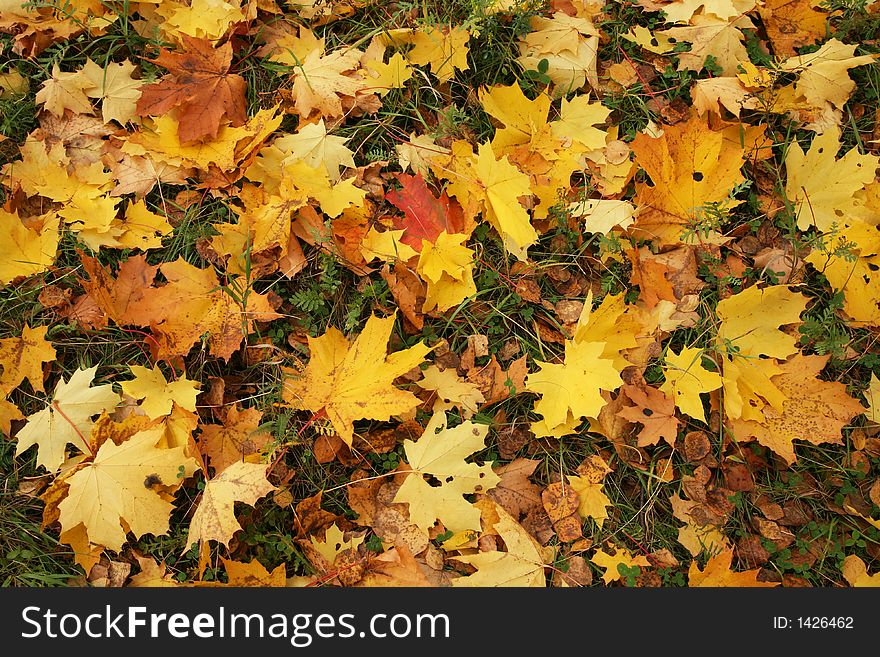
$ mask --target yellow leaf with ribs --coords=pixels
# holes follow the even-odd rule
[[[489,427],[467,421],[452,429],[446,428],[446,413],[435,413],[418,442],[405,440],[404,449],[409,464],[413,471],[407,477],[394,498],[394,502],[408,503],[411,522],[428,531],[439,518],[447,530],[454,532],[480,529],[480,511],[464,499],[463,495],[478,492],[484,493],[496,486],[500,479],[488,464],[482,466],[464,461],[472,454],[485,448],[485,440]],[[432,486],[424,479],[427,474],[441,481],[440,486]]]
[[[269,464],[251,463],[240,461],[228,466],[218,475],[206,482],[201,500],[190,522],[185,552],[197,541],[217,540],[227,546],[236,531],[242,529],[234,515],[234,504],[238,501],[252,506],[262,497],[273,491],[275,487],[265,478]]]
[[[68,444],[75,444],[81,452],[89,453],[91,449],[87,438],[93,425],[92,417],[117,405],[119,398],[110,385],[89,387],[96,373],[97,366],[85,370],[77,369],[66,383],[62,378],[55,389],[52,402],[42,410],[28,417],[27,423],[17,434],[16,457],[34,445],[38,445],[37,462],[52,473],[61,466],[65,458],[65,449]]]
[[[392,381],[422,363],[430,348],[421,343],[388,356],[387,345],[395,320],[393,315],[383,320],[372,315],[361,333],[352,343],[339,331],[332,327],[323,335],[308,340],[311,358],[302,376],[289,376],[285,381],[282,394],[284,402],[292,407],[317,413],[324,411],[338,434],[350,446],[353,440],[355,419],[389,420],[392,416],[410,411],[421,403],[414,394],[395,388]]]
[[[196,461],[184,454],[184,448],[157,448],[156,443],[161,439],[162,429],[156,428],[137,433],[119,445],[110,440],[105,441],[93,460],[67,478],[68,494],[58,505],[61,527],[68,530],[82,522],[88,535],[89,542],[117,551],[121,550],[129,530],[138,538],[146,534],[162,535],[168,532],[170,514],[174,506],[153,489],[154,484],[172,485],[180,482],[179,475],[189,476],[197,469]]]

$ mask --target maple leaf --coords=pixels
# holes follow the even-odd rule
[[[55,389],[52,402],[43,409],[27,418],[27,424],[17,433],[16,457],[35,444],[38,448],[36,463],[53,472],[61,466],[65,458],[65,449],[68,444],[75,444],[79,450],[85,453],[91,453],[91,448],[87,438],[93,425],[91,417],[117,406],[120,397],[112,389],[111,385],[90,386],[97,370],[96,366],[88,369],[77,369],[66,382],[61,378]]]
[[[682,412],[696,419],[706,422],[705,411],[700,397],[701,393],[710,392],[723,386],[722,378],[719,373],[706,370],[702,364],[702,352],[699,348],[683,347],[678,355],[671,348],[665,359],[666,365],[664,369],[665,381],[659,390],[674,399],[676,405]]]
[[[508,512],[516,520],[542,505],[540,488],[528,479],[542,461],[535,459],[517,458],[507,464],[493,469],[500,478],[495,487],[488,492],[489,497]]]
[[[269,464],[251,463],[240,461],[230,465],[205,483],[201,500],[191,519],[184,552],[197,542],[205,542],[215,540],[227,546],[233,535],[242,528],[234,516],[234,502],[241,502],[252,506],[262,497],[273,491],[276,487],[265,478]]]
[[[704,569],[700,570],[695,561],[691,563],[688,573],[688,586],[693,587],[775,587],[779,584],[775,582],[763,582],[758,580],[757,576],[760,571],[756,569],[742,572],[737,572],[730,570],[733,558],[733,550],[729,548],[709,558]]]
[[[473,277],[473,263],[475,256],[474,252],[463,244],[467,239],[467,235],[461,234],[450,235],[444,231],[440,233],[433,244],[424,239],[416,270],[427,283],[426,299],[421,312],[437,311],[442,312],[459,305],[467,298],[478,293]]]
[[[716,312],[721,321],[718,331],[718,341],[724,346],[730,345],[740,357],[768,356],[783,359],[797,352],[796,338],[779,330],[778,326],[800,323],[800,314],[805,310],[808,299],[804,295],[792,292],[790,286],[777,285],[764,288],[750,287],[717,303]]]
[[[48,326],[30,327],[26,322],[19,337],[0,339],[0,366],[3,370],[0,374],[0,396],[5,396],[19,385],[24,379],[28,379],[33,389],[40,392],[44,392],[42,363],[55,361],[56,352],[51,343],[45,339]]]
[[[429,190],[421,173],[414,175],[399,174],[395,177],[402,186],[401,190],[390,190],[384,197],[404,213],[404,217],[394,216],[394,228],[405,230],[401,241],[417,251],[421,250],[423,241],[434,242],[443,231],[449,234],[466,233],[461,207],[450,200],[445,191],[437,198]]]
[[[761,409],[763,417],[760,421],[733,420],[732,424],[736,440],[743,441],[756,440],[780,456],[789,464],[796,462],[793,440],[798,439],[817,445],[825,443],[842,444],[841,429],[854,417],[864,412],[864,408],[859,401],[849,396],[843,383],[823,381],[817,378],[830,356],[805,356],[798,354],[779,366],[783,373],[771,378],[772,382],[786,398],[782,403],[781,411],[768,404]]]
[[[85,283],[99,307],[119,325],[150,326],[156,339],[149,344],[157,350],[157,358],[184,355],[207,332],[211,352],[227,361],[237,349],[255,321],[267,321],[278,317],[266,296],[250,291],[243,308],[233,296],[240,293],[240,281],[234,280],[229,282],[230,294],[223,290],[213,268],[199,269],[180,259],[153,267],[147,266],[144,258],[136,256],[122,263],[116,280],[96,262],[83,258],[92,281]],[[157,271],[161,271],[168,282],[162,286],[152,286]]]
[[[736,76],[740,62],[749,61],[748,52],[742,42],[745,38],[740,29],[745,28],[754,29],[754,25],[746,16],[735,16],[730,19],[723,19],[713,15],[700,15],[694,17],[689,26],[674,27],[664,31],[658,31],[656,35],[669,39],[691,43],[691,51],[678,53],[679,62],[678,70],[691,70],[698,71],[702,69],[707,58],[712,56],[721,70],[723,76]]]
[[[799,72],[799,77],[794,87],[795,92],[814,106],[823,106],[826,102],[841,109],[855,88],[855,83],[848,75],[849,69],[871,63],[875,61],[875,55],[854,56],[857,44],[848,45],[832,38],[814,52],[789,58],[780,64],[780,70]]]
[[[778,411],[782,411],[786,395],[774,384],[772,379],[783,372],[772,359],[764,359],[733,354],[722,357],[722,376],[724,392],[724,411],[727,418],[761,421],[763,417],[761,410],[765,404],[770,404]]]
[[[568,206],[569,212],[575,217],[583,218],[585,228],[588,232],[609,235],[614,227],[625,229],[633,223],[636,209],[630,202],[618,200],[594,199],[588,199],[583,201],[574,202]]]
[[[532,17],[530,22],[532,31],[524,36],[519,43],[520,55],[517,61],[526,70],[537,70],[542,59],[547,61],[546,75],[554,83],[554,94],[560,96],[585,86],[589,82],[592,87],[598,86],[597,62],[599,34],[592,22],[588,19],[569,16],[557,10],[551,18],[536,16]]]
[[[233,127],[244,125],[246,121],[246,81],[239,75],[229,73],[232,56],[232,44],[228,42],[219,48],[214,48],[210,40],[183,35],[183,53],[176,53],[162,48],[158,57],[151,61],[171,72],[159,82],[143,87],[137,103],[137,114],[141,116],[163,116],[174,108],[178,109],[178,135],[181,143],[217,138],[221,123],[225,117]]]
[[[141,570],[130,578],[128,586],[135,587],[148,587],[152,588],[165,587],[176,587],[182,585],[178,581],[174,579],[173,575],[167,571],[167,567],[164,561],[159,565],[154,558],[146,557],[135,552],[133,553]]]
[[[793,204],[799,230],[806,230],[814,226],[821,232],[829,231],[835,224],[840,227],[852,223],[853,218],[863,213],[856,193],[874,181],[876,171],[880,165],[880,157],[868,154],[862,155],[856,146],[839,159],[835,159],[841,145],[836,131],[830,130],[813,139],[808,151],[804,153],[799,144],[792,143],[786,155],[786,196]]]
[[[227,574],[228,586],[241,587],[283,587],[287,585],[286,568],[284,563],[280,564],[270,572],[255,558],[246,563],[232,560],[221,557]]]
[[[77,114],[92,114],[93,108],[86,91],[92,89],[97,85],[81,71],[71,72],[62,72],[56,62],[53,66],[51,77],[46,80],[36,95],[35,101],[44,105],[47,110],[59,117],[68,109]]]
[[[102,118],[106,124],[113,120],[123,125],[133,119],[136,115],[137,103],[141,96],[141,88],[146,82],[132,77],[136,66],[127,59],[120,63],[108,63],[106,67],[102,68],[89,58],[82,69],[82,73],[92,84],[92,88],[85,88],[85,93],[88,97],[101,100]]]
[[[611,501],[602,490],[604,478],[611,470],[600,455],[590,455],[577,469],[578,475],[568,476],[571,488],[575,490],[579,499],[578,512],[581,517],[593,519],[599,528],[602,528],[604,521],[608,516],[606,508],[613,505]]]
[[[413,72],[405,57],[400,53],[394,53],[385,64],[384,57],[387,44],[380,34],[373,38],[361,60],[361,66],[370,84],[363,90],[374,91],[381,97],[385,96],[393,89],[403,88],[406,82],[412,78]]]
[[[548,363],[537,361],[539,371],[528,375],[526,379],[526,390],[540,394],[541,398],[535,405],[535,412],[543,416],[543,425],[551,429],[563,425],[568,426],[573,419],[596,417],[606,402],[599,390],[613,391],[621,385],[622,381],[611,360],[602,355],[606,344],[599,342],[588,342],[566,341],[563,363]]]
[[[404,230],[386,230],[382,232],[377,231],[375,227],[371,227],[361,242],[359,249],[365,261],[369,263],[374,259],[378,259],[386,261],[399,261],[405,263],[418,254],[416,250],[407,244],[403,243],[402,239]]]
[[[309,537],[310,546],[322,558],[324,562],[321,569],[325,572],[334,566],[338,556],[342,553],[351,550],[356,550],[365,540],[365,536],[351,536],[346,540],[342,531],[335,522],[326,529],[323,540],[319,540],[312,536]]]
[[[813,250],[805,259],[825,275],[835,291],[842,291],[844,295],[844,311],[857,324],[880,326],[880,276],[876,275],[880,267],[880,228],[865,222],[856,221],[850,226],[839,231],[832,231],[822,239],[822,247]]]
[[[662,137],[654,138],[640,132],[631,144],[637,162],[650,176],[652,184],[638,183],[636,204],[639,211],[632,229],[638,229],[638,234],[665,243],[677,243],[681,238],[682,229],[697,219],[702,208],[712,203],[726,203],[731,190],[745,179],[740,170],[743,164],[744,149],[738,144],[725,140],[721,131],[709,130],[704,119],[693,116],[687,122],[665,127]]]
[[[161,435],[161,428],[140,431],[119,445],[109,440],[104,442],[92,460],[65,479],[69,488],[66,497],[58,504],[59,518],[62,528],[71,528],[80,523],[84,525],[90,542],[117,551],[121,549],[126,540],[126,532],[131,531],[137,539],[147,533],[162,535],[168,533],[170,513],[174,507],[146,482],[169,485],[177,483],[180,472],[187,478],[198,468],[195,460],[184,455],[184,448],[157,448],[156,444]]]
[[[328,134],[325,122],[322,117],[318,122],[301,126],[295,134],[282,136],[275,140],[270,147],[261,150],[260,155],[264,160],[271,158],[264,166],[271,166],[279,170],[287,160],[300,160],[311,168],[325,168],[331,181],[335,182],[340,178],[340,167],[354,168],[353,152],[346,147],[347,138]]]
[[[647,385],[640,386],[626,385],[621,389],[635,405],[625,407],[618,411],[617,415],[632,422],[639,422],[644,426],[638,435],[638,446],[656,445],[662,438],[672,447],[677,439],[679,420],[674,416],[675,402],[661,390]]]
[[[295,109],[301,117],[306,118],[316,112],[324,117],[337,117],[343,115],[343,108],[340,96],[354,97],[364,86],[364,80],[353,74],[358,70],[361,52],[355,49],[338,50],[327,54],[320,48],[311,51],[297,63],[292,74],[293,82],[292,95]]]
[[[151,420],[170,414],[175,403],[182,408],[194,412],[196,408],[196,398],[198,394],[200,384],[196,381],[191,381],[184,377],[178,378],[169,383],[157,365],[151,369],[141,366],[131,365],[130,369],[135,378],[129,381],[124,381],[120,383],[123,393],[137,400],[143,400],[139,407]]]
[[[519,202],[519,197],[531,195],[529,177],[511,164],[506,155],[497,160],[490,144],[480,144],[474,170],[484,198],[485,218],[498,232],[511,254],[521,260],[526,260],[526,249],[537,241],[538,236],[530,221],[528,213]]]
[[[207,457],[216,475],[220,473],[232,464],[239,461],[258,462],[261,452],[271,438],[271,433],[258,429],[263,415],[256,407],[239,410],[237,405],[232,405],[226,411],[223,425],[200,425],[199,447]]]
[[[480,529],[480,511],[464,499],[463,495],[478,492],[487,492],[498,483],[499,477],[488,464],[481,466],[466,462],[465,458],[484,449],[488,427],[466,421],[454,428],[446,428],[446,413],[435,413],[418,441],[404,440],[404,451],[411,471],[395,495],[394,502],[408,503],[411,522],[428,531],[438,518],[447,530],[455,532]],[[441,486],[432,486],[423,478],[427,474],[440,480]]]
[[[501,538],[507,548],[506,552],[492,551],[469,555],[458,555],[455,560],[477,567],[476,573],[454,579],[451,584],[456,587],[497,587],[502,586],[545,587],[544,562],[540,546],[531,535],[502,508],[493,502],[491,511],[497,518],[492,527]]]
[[[0,208],[0,249],[5,255],[0,261],[0,285],[6,285],[18,278],[31,276],[47,270],[54,262],[59,241],[59,217],[54,212],[35,218],[28,219],[27,226],[17,215]]]
[[[689,551],[692,556],[697,556],[704,550],[711,553],[730,548],[729,541],[718,525],[709,522],[699,503],[695,501],[681,499],[677,493],[669,498],[675,518],[685,523],[684,527],[679,527],[677,541]]]
[[[352,343],[340,332],[331,326],[323,336],[308,339],[311,356],[308,365],[300,377],[286,377],[282,394],[284,402],[291,406],[316,413],[325,412],[337,433],[350,447],[353,440],[353,422],[357,419],[388,420],[391,416],[414,409],[421,402],[412,393],[394,388],[392,381],[423,361],[430,348],[421,343],[388,356],[386,347],[397,315],[383,319],[371,315],[360,335]]]
[[[432,409],[435,413],[459,408],[463,418],[467,419],[473,416],[485,399],[482,393],[476,385],[459,377],[454,369],[441,370],[434,364],[422,371],[423,377],[416,383],[420,388],[435,392],[435,398]]]
[[[811,45],[826,36],[826,25],[829,15],[817,10],[819,3],[814,0],[765,0],[758,8],[762,23],[767,32],[775,54],[793,56],[800,47]]]
[[[629,569],[636,567],[650,567],[651,563],[646,557],[641,555],[635,556],[628,550],[624,548],[617,548],[614,554],[610,554],[601,549],[597,550],[589,560],[597,566],[605,569],[602,578],[606,585],[614,581],[619,581],[623,576],[620,572],[619,567],[624,566]]]
[[[442,84],[453,78],[455,70],[469,70],[469,65],[467,59],[470,34],[467,29],[459,26],[444,27],[436,26],[426,26],[421,28],[410,30],[406,29],[390,30],[383,35],[388,45],[401,45],[410,44],[414,46],[405,56],[411,64],[421,66],[426,64]]]
[[[229,2],[222,0],[192,0],[189,5],[174,3],[162,3],[156,7],[156,12],[165,18],[162,29],[176,40],[180,40],[183,35],[208,39],[215,42],[228,32],[234,24],[245,20],[245,14],[237,1]]]

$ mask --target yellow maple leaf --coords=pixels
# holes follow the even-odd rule
[[[539,371],[528,375],[526,379],[526,390],[542,395],[534,407],[535,412],[541,415],[545,426],[551,428],[563,425],[570,426],[571,419],[595,418],[606,402],[600,390],[613,391],[623,383],[611,359],[604,356],[605,342],[588,342],[566,341],[564,363],[549,363],[538,361]]]
[[[437,26],[426,26],[416,29],[403,29],[389,30],[384,36],[388,45],[401,45],[412,44],[413,48],[404,55],[411,64],[419,66],[427,65],[442,84],[453,77],[455,70],[469,70],[467,58],[470,34],[467,29],[457,26],[445,28]]]
[[[864,408],[859,401],[849,396],[843,383],[823,381],[817,377],[831,356],[805,356],[798,354],[779,366],[783,373],[771,378],[772,382],[786,398],[782,403],[782,409],[778,410],[769,404],[761,409],[762,418],[758,421],[733,420],[732,425],[735,439],[742,442],[756,440],[780,456],[790,465],[797,460],[792,440],[799,439],[817,445],[825,443],[842,444],[841,429],[854,417],[864,412]]]
[[[325,54],[322,49],[315,49],[295,65],[292,75],[293,83],[292,96],[297,113],[302,117],[309,117],[313,112],[325,117],[337,117],[344,114],[340,96],[353,97],[365,87],[364,80],[355,74],[359,66],[359,61],[362,53],[355,49],[344,49]]]
[[[393,380],[420,364],[431,349],[421,342],[407,349],[388,355],[386,346],[395,322],[396,314],[383,319],[371,315],[360,335],[351,343],[336,329],[331,326],[323,336],[308,339],[311,357],[303,375],[286,377],[282,394],[284,402],[294,407],[317,413],[324,410],[338,434],[348,445],[352,444],[355,419],[389,420],[391,416],[412,410],[421,403],[412,393],[395,388],[392,384]]]
[[[874,215],[869,222],[854,221],[851,225],[837,232],[831,232],[823,238],[821,248],[815,249],[804,259],[825,275],[835,291],[844,291],[844,311],[853,321],[854,326],[880,326],[880,277],[877,273],[880,268],[880,228],[872,223],[880,221],[880,215]]]
[[[610,554],[601,549],[597,550],[590,560],[594,564],[605,569],[602,578],[606,585],[614,581],[618,581],[624,576],[620,573],[619,566],[625,566],[626,568],[643,567],[651,567],[650,561],[643,555],[634,556],[630,551],[624,548],[617,548],[614,554]]]
[[[66,382],[61,378],[55,389],[52,402],[42,410],[27,417],[27,424],[17,433],[16,457],[35,444],[38,448],[36,463],[53,472],[59,468],[65,459],[65,449],[68,444],[75,444],[80,452],[91,453],[91,448],[87,438],[93,425],[91,418],[106,410],[112,409],[119,403],[119,395],[112,390],[112,385],[90,386],[97,370],[97,366],[87,369],[77,369]]]
[[[326,570],[333,566],[339,554],[347,550],[356,550],[358,546],[364,542],[366,536],[352,536],[346,540],[342,531],[335,522],[331,526],[326,529],[325,534],[322,540],[318,540],[313,535],[309,537],[311,545],[318,554],[323,558],[326,563],[322,565],[322,570]]]
[[[239,587],[282,587],[287,585],[286,568],[284,563],[280,564],[270,572],[255,558],[246,563],[235,561],[221,557],[227,574],[228,586]]]
[[[434,364],[422,371],[423,377],[416,383],[421,389],[433,391],[437,394],[431,409],[436,413],[450,410],[457,407],[461,410],[462,417],[467,419],[473,416],[480,404],[485,402],[484,396],[477,385],[458,376],[454,368],[441,370]]]
[[[760,421],[763,417],[761,410],[765,404],[769,403],[778,411],[782,411],[782,405],[787,396],[773,384],[772,378],[783,372],[774,360],[750,357],[744,357],[729,355],[722,355],[722,377],[724,393],[724,412],[728,418]]]
[[[247,462],[259,462],[263,450],[272,437],[270,433],[259,428],[263,413],[254,408],[239,409],[237,404],[227,407],[223,424],[200,424],[199,448],[208,459],[211,466],[217,475],[233,463],[243,460]]]
[[[89,58],[82,69],[83,75],[92,83],[92,87],[86,89],[85,93],[88,97],[101,100],[102,118],[105,123],[114,120],[123,125],[135,119],[137,102],[141,95],[140,87],[146,83],[142,80],[132,78],[136,66],[127,59],[120,63],[108,63],[106,68],[102,68]]]
[[[723,386],[723,382],[719,373],[706,370],[702,364],[702,350],[692,347],[684,347],[678,355],[671,348],[665,359],[666,367],[664,367],[665,381],[660,390],[674,399],[677,407],[684,413],[696,419],[706,422],[706,418],[700,393],[710,392]]]
[[[508,250],[518,259],[525,260],[527,248],[538,240],[538,234],[530,223],[529,214],[517,199],[531,195],[529,177],[511,164],[506,156],[497,159],[490,144],[480,144],[474,167],[474,171],[484,199],[485,218],[498,232]]]
[[[606,508],[613,505],[611,501],[602,490],[604,478],[611,470],[600,455],[591,455],[578,469],[579,475],[573,475],[568,477],[571,487],[577,492],[580,502],[578,508],[579,515],[584,518],[592,518],[601,529],[604,521],[608,516]]]
[[[443,230],[433,243],[423,240],[423,245],[416,268],[420,275],[427,283],[426,299],[421,310],[426,313],[435,309],[440,313],[458,305],[468,297],[476,294],[477,290],[473,277],[473,263],[475,256],[474,252],[463,244],[469,237],[465,234],[450,234]]]
[[[0,339],[0,366],[3,370],[0,374],[0,396],[5,396],[19,385],[24,379],[28,379],[33,389],[40,392],[44,392],[42,363],[55,361],[56,352],[51,343],[45,339],[48,326],[30,327],[26,322],[19,337]]]
[[[730,548],[730,543],[720,527],[714,524],[697,522],[706,520],[703,516],[694,516],[691,511],[700,506],[698,502],[683,499],[676,493],[669,498],[675,518],[685,523],[685,527],[679,527],[677,541],[689,551],[692,556],[697,556],[704,550],[711,554]]]
[[[292,161],[285,164],[282,171],[280,190],[280,195],[284,198],[294,198],[298,195],[303,195],[317,201],[322,211],[332,218],[338,217],[346,208],[362,206],[368,192],[355,186],[355,180],[352,178],[332,183],[324,168],[314,168],[301,161]]]
[[[721,321],[718,331],[718,340],[722,347],[732,346],[736,354],[745,357],[767,356],[783,359],[797,352],[796,338],[779,330],[778,326],[800,323],[800,314],[806,309],[807,297],[793,291],[787,285],[775,285],[762,288],[752,286],[717,303],[716,312]]]
[[[374,259],[389,261],[399,260],[405,262],[418,254],[411,246],[401,241],[405,231],[405,229],[377,231],[373,225],[364,237],[360,245],[360,251],[365,261],[369,263]]]
[[[610,109],[598,102],[592,102],[588,94],[582,94],[569,99],[563,98],[561,102],[560,117],[549,124],[552,134],[567,147],[578,146],[587,152],[601,149],[605,147],[608,136],[608,132],[595,126],[605,123],[611,113]]]
[[[127,206],[123,220],[117,225],[123,232],[115,239],[122,248],[146,250],[162,247],[162,237],[173,233],[173,228],[165,217],[149,210],[144,201],[140,200]]]
[[[132,380],[120,382],[123,393],[137,400],[143,400],[139,407],[151,419],[171,414],[173,403],[176,403],[182,408],[194,412],[196,408],[196,398],[199,392],[200,382],[188,380],[185,376],[176,379],[169,383],[159,368],[155,366],[151,369],[133,364],[130,369],[135,378]]]
[[[398,490],[393,502],[408,503],[411,522],[425,530],[429,530],[438,518],[447,530],[455,532],[480,529],[480,511],[462,496],[477,492],[484,493],[495,487],[501,479],[488,464],[482,466],[464,461],[472,454],[486,448],[485,441],[489,427],[466,421],[454,428],[446,428],[446,413],[435,413],[418,441],[404,440],[404,452],[412,471]],[[441,482],[440,486],[432,486],[424,479],[425,475],[433,476]]]
[[[81,522],[85,526],[89,542],[117,551],[121,549],[126,540],[126,528],[138,538],[148,533],[159,536],[168,532],[170,514],[174,506],[149,485],[145,485],[145,481],[168,485],[179,483],[179,475],[190,476],[198,467],[194,459],[186,456],[182,447],[168,449],[155,447],[162,430],[157,428],[137,433],[119,445],[108,439],[99,449],[94,459],[65,479],[69,489],[65,498],[58,504],[59,518],[62,528],[72,528]]]
[[[387,47],[386,41],[382,36],[378,35],[372,39],[361,60],[361,66],[367,78],[367,84],[364,88],[365,91],[373,91],[381,97],[387,95],[392,89],[403,88],[405,84],[413,76],[413,71],[406,59],[401,53],[394,53],[389,59],[387,63],[384,62],[384,54]]]
[[[216,42],[227,33],[232,25],[245,20],[245,16],[241,9],[240,2],[229,2],[225,0],[194,0],[189,4],[174,2],[161,2],[156,8],[156,12],[165,19],[162,25],[162,30],[180,42],[180,35],[185,34],[198,38],[205,38]]]
[[[35,102],[43,104],[46,109],[56,116],[63,116],[65,110],[68,109],[77,114],[90,114],[94,111],[86,91],[95,88],[94,82],[80,70],[75,72],[61,72],[59,65],[55,63],[52,70],[52,75],[45,81],[36,95]]]
[[[875,179],[875,173],[880,164],[880,158],[870,154],[861,154],[856,146],[839,159],[835,159],[841,145],[836,130],[829,130],[814,138],[808,151],[804,152],[795,140],[789,148],[785,159],[786,171],[785,195],[793,204],[799,230],[806,230],[814,226],[821,232],[829,231],[835,224],[840,228],[849,225],[862,213],[860,200],[855,194]]]
[[[706,206],[715,203],[728,207],[733,204],[728,197],[731,190],[744,180],[741,170],[745,150],[740,144],[725,139],[722,131],[710,130],[705,120],[693,115],[687,122],[665,127],[661,137],[651,137],[643,133],[638,133],[631,145],[637,163],[649,174],[652,184],[638,183],[636,203],[639,211],[631,230],[650,239],[664,243],[678,243],[682,238],[683,229],[701,218],[701,214]]]
[[[552,99],[547,94],[540,94],[533,100],[527,98],[518,83],[510,86],[494,85],[487,90],[481,90],[479,96],[480,101],[485,111],[503,124],[503,128],[496,129],[491,145],[495,153],[504,154],[510,152],[515,148],[524,146],[531,150],[538,150],[534,147],[542,142],[541,137],[549,133],[548,115]]]
[[[279,171],[287,161],[300,160],[310,167],[316,169],[323,168],[332,182],[339,181],[341,167],[354,168],[353,152],[345,146],[349,139],[328,134],[325,121],[322,117],[318,122],[301,126],[296,133],[282,136],[275,140],[270,147],[262,149],[255,166],[261,161],[266,162],[266,157],[273,157],[269,165],[273,171]]]
[[[269,464],[251,463],[240,461],[227,466],[223,471],[206,482],[199,505],[191,519],[184,552],[195,543],[202,541],[215,540],[228,546],[229,541],[241,527],[234,515],[234,503],[241,502],[252,506],[262,497],[273,491],[276,487],[265,478]]]
[[[875,62],[875,55],[853,56],[858,44],[845,44],[834,38],[827,41],[817,50],[808,54],[791,57],[780,64],[780,70],[798,72],[799,76],[794,88],[796,93],[804,98],[814,106],[820,107],[827,102],[838,108],[842,108],[855,88],[855,83],[848,75],[849,69]]]
[[[757,579],[758,569],[739,572],[732,571],[731,567],[734,553],[731,547],[709,558],[704,569],[700,570],[695,560],[692,562],[688,571],[688,587],[775,587],[780,584],[773,582],[762,582]]]
[[[455,560],[477,567],[477,572],[467,576],[454,579],[451,584],[456,587],[497,587],[506,586],[529,587],[546,587],[544,571],[545,560],[540,546],[534,538],[499,505],[493,502],[491,506],[492,512],[497,518],[492,527],[504,542],[507,552],[491,551],[468,555],[458,555]]]
[[[33,227],[26,226],[17,215],[0,208],[0,250],[4,255],[0,262],[0,285],[5,285],[20,277],[26,277],[46,271],[54,262],[59,241],[59,219],[57,214],[52,212],[37,218],[32,218],[28,221]]]
[[[689,26],[677,26],[664,31],[655,32],[656,36],[680,42],[688,42],[692,45],[690,51],[678,53],[679,62],[678,70],[689,70],[698,71],[702,69],[708,56],[713,57],[724,76],[736,75],[740,62],[749,61],[748,53],[743,42],[745,38],[740,29],[747,28],[754,29],[754,25],[747,16],[735,15],[728,18],[720,18],[715,15],[699,15],[694,17]]]
[[[599,32],[589,19],[569,16],[563,12],[557,10],[550,19],[535,15],[531,20],[531,31],[522,38],[519,43],[520,56],[516,61],[527,70],[537,70],[542,60],[547,60],[546,74],[554,86],[554,95],[563,96],[575,90],[583,88],[588,82],[594,88],[598,86],[597,61],[599,42]]]

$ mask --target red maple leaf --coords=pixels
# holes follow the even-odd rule
[[[386,199],[403,212],[404,216],[397,216],[394,220],[394,228],[406,230],[400,241],[421,252],[423,239],[433,243],[441,232],[445,231],[450,234],[464,233],[464,219],[462,210],[459,204],[449,198],[444,191],[438,199],[431,192],[421,174],[414,175],[400,174],[396,177],[402,186],[402,190],[392,190],[386,194]]]

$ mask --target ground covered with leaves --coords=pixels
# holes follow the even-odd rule
[[[865,0],[397,1],[168,0],[126,3],[96,0],[0,0],[0,471],[0,580],[4,585],[579,586],[877,586],[880,582],[880,214],[880,44],[880,10]]]

